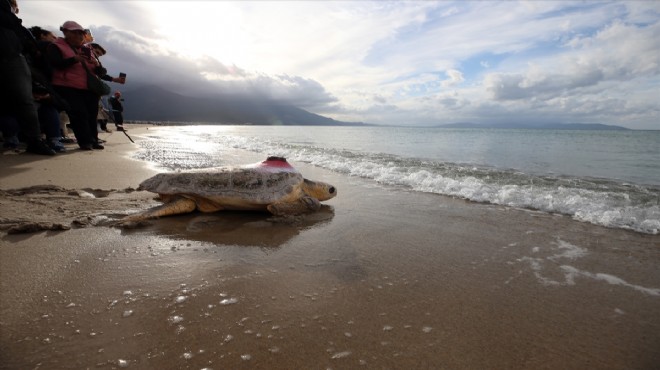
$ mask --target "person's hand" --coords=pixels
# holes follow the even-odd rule
[[[50,98],[50,97],[49,93],[33,93],[33,99],[36,101],[40,101],[49,100]]]
[[[81,63],[85,61],[86,59],[82,56],[77,54],[73,57],[77,62],[81,62]]]

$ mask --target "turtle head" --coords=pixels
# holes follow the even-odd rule
[[[322,182],[317,182],[305,179],[302,185],[305,193],[310,196],[319,200],[320,201],[324,201],[335,197],[337,193],[337,189],[332,185]]]

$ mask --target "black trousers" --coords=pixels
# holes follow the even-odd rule
[[[98,112],[99,96],[87,90],[58,86],[54,86],[57,93],[70,105],[66,112],[69,116],[71,127],[80,147],[98,143],[97,116]]]
[[[113,112],[115,124],[116,126],[123,125],[123,116],[122,112],[116,111]]]

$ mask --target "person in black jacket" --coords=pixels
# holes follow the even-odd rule
[[[54,155],[55,153],[41,138],[40,124],[32,94],[32,79],[29,67],[23,54],[22,40],[34,44],[34,39],[28,30],[22,26],[22,20],[16,16],[18,9],[15,0],[0,0],[0,115],[15,116],[19,122],[20,132],[27,142],[27,152],[44,155]]]
[[[110,103],[117,131],[125,131],[123,124],[123,106],[121,102],[121,95],[120,91],[116,91],[112,97],[108,98],[108,102]]]
[[[62,136],[60,128],[61,124],[59,117],[59,112],[66,110],[68,107],[67,103],[57,94],[50,83],[52,74],[51,68],[46,58],[47,47],[58,38],[53,33],[38,26],[34,26],[29,29],[36,40],[37,44],[37,49],[30,56],[29,66],[32,74],[33,94],[38,106],[38,115],[41,125],[42,132],[46,135],[46,139],[49,146],[56,152],[62,152],[66,149],[60,141]]]
[[[90,43],[86,45],[88,45],[92,50],[100,64],[100,57],[106,55],[106,50],[102,46],[97,43]],[[101,75],[98,77],[105,81],[118,83],[123,84],[125,83],[125,77],[113,77],[107,74],[107,70],[105,75]]]

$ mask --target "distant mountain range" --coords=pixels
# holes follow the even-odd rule
[[[343,122],[309,112],[294,106],[258,98],[230,96],[200,97],[193,97],[181,95],[155,86],[145,86],[140,88],[124,92],[122,96],[126,120],[166,122],[193,122],[219,124],[289,125],[346,126],[365,125],[359,122]]]
[[[306,111],[292,105],[259,98],[235,96],[194,97],[178,94],[156,86],[143,86],[123,93],[125,113],[125,119],[135,121],[176,122],[245,125],[302,125],[325,126],[373,126],[362,122],[343,122]],[[511,129],[559,129],[582,130],[629,130],[625,127],[592,123],[585,124],[575,123],[496,123],[486,124],[466,122],[459,122],[432,126],[442,128],[488,128]]]
[[[511,129],[546,129],[581,130],[630,130],[627,128],[619,126],[592,123],[584,123],[586,124],[578,123],[501,123],[481,124],[465,122],[460,123],[456,123],[439,125],[435,127],[454,128],[488,128]]]

